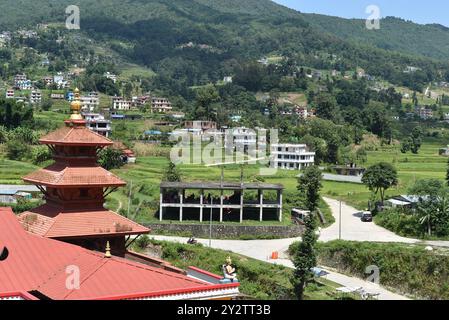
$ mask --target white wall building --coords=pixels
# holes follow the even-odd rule
[[[122,97],[114,97],[113,100],[113,109],[116,110],[130,110],[132,105],[132,101],[128,100],[126,100]]]
[[[151,105],[152,112],[163,113],[164,113],[168,112],[172,110],[172,105],[170,101],[166,98],[154,97],[152,97],[152,107]]]
[[[42,102],[42,94],[40,90],[32,90],[30,94],[30,103],[33,104],[38,104]]]
[[[6,92],[6,96],[5,94],[6,99],[14,99],[15,97],[15,93],[14,89],[8,89]]]
[[[111,126],[111,121],[106,119],[103,115],[96,113],[83,113],[83,116],[86,121],[86,125],[90,130],[106,137],[109,137],[112,131]]]
[[[100,106],[100,101],[99,96],[97,92],[91,92],[84,96],[81,96],[80,99],[82,105],[82,109],[91,112],[93,111]]]
[[[307,145],[291,144],[272,144],[271,147],[271,155],[270,164],[272,168],[275,168],[291,170],[301,170],[310,166],[313,166],[315,161],[315,152],[309,152]]]
[[[106,72],[104,75],[104,77],[113,81],[113,83],[116,83],[118,78],[116,77],[118,76],[109,72]]]

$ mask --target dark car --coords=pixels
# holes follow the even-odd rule
[[[364,222],[372,222],[373,220],[373,216],[371,212],[362,212],[361,221]]]

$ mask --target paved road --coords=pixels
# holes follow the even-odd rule
[[[405,238],[397,235],[373,223],[362,222],[360,219],[359,211],[352,207],[342,203],[341,226],[341,230],[342,240],[366,242],[394,242],[410,244],[421,242],[418,240]],[[325,202],[329,205],[331,209],[336,221],[333,225],[326,229],[321,230],[320,237],[320,241],[326,242],[339,239],[339,233],[340,225],[339,220],[340,202],[329,198],[324,198]]]

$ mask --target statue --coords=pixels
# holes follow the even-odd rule
[[[232,263],[231,257],[229,257],[226,259],[226,263],[227,264],[223,265],[224,277],[225,280],[231,280],[231,282],[235,282],[234,281],[238,282],[237,277],[236,269],[234,265]]]

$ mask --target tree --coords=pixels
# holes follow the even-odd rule
[[[109,170],[120,168],[124,164],[122,156],[122,152],[119,150],[111,148],[106,148],[100,152],[98,161],[99,163],[104,169]]]
[[[382,203],[383,203],[385,199],[385,191],[394,186],[397,186],[398,182],[397,171],[391,164],[383,162],[376,164],[367,169],[362,179],[362,181],[374,194],[376,197],[379,193]]]
[[[427,196],[434,197],[438,196],[438,195],[444,187],[444,186],[443,182],[437,179],[420,179],[415,182],[413,186],[409,188],[408,192],[413,195],[422,196]]]
[[[410,138],[406,138],[406,139],[402,141],[401,146],[401,151],[404,155],[405,154],[411,150],[412,142]]]
[[[208,120],[212,119],[211,105],[216,102],[219,101],[220,97],[218,92],[216,88],[212,85],[208,85],[198,89],[196,93],[196,98],[197,112],[196,112],[199,117],[207,118]]]
[[[306,169],[303,174],[298,179],[298,186],[297,188],[302,194],[305,198],[305,202],[307,209],[313,212],[318,208],[318,204],[320,197],[320,191],[322,187],[322,182],[321,184],[322,177],[322,173],[320,169],[316,166],[311,166]]]
[[[331,94],[327,93],[320,93],[315,97],[315,101],[317,116],[319,117],[327,120],[331,120],[335,119],[336,116],[337,104],[336,100]]]
[[[305,288],[309,282],[313,280],[314,275],[312,270],[317,264],[317,260],[315,250],[315,246],[318,238],[315,232],[316,226],[316,220],[313,213],[305,218],[305,231],[302,237],[302,242],[299,243],[297,248],[294,249],[293,256],[293,263],[295,267],[292,282],[295,294],[299,300],[303,300]]]
[[[29,152],[30,147],[24,142],[19,140],[10,140],[6,143],[6,147],[7,157],[8,159],[13,160],[19,161],[23,159]]]
[[[422,141],[423,130],[419,127],[415,127],[412,132],[411,137],[411,149],[412,153],[417,154],[418,154],[420,147],[421,149]]]
[[[163,181],[170,182],[180,182],[181,180],[181,175],[176,166],[173,162],[170,162],[165,172],[163,179]]]

